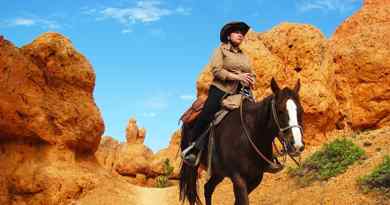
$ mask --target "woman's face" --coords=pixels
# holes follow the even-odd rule
[[[236,31],[231,32],[229,36],[230,36],[230,40],[233,44],[237,46],[241,44],[244,39],[244,36],[241,31],[238,30]]]

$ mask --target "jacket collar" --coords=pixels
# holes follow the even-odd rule
[[[242,53],[242,50],[238,47],[234,48],[232,44],[231,45],[230,41],[227,43],[222,43],[221,47],[224,49],[228,50],[235,53]]]

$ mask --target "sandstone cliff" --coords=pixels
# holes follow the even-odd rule
[[[114,200],[121,204],[131,204],[135,202],[133,188],[123,179],[112,175],[100,166],[96,161],[94,154],[98,147],[104,128],[103,120],[93,98],[93,91],[95,84],[95,74],[92,67],[85,57],[76,50],[68,39],[57,33],[44,33],[31,43],[21,48],[16,47],[4,38],[0,38],[0,161],[0,204],[4,205],[13,204],[41,204],[50,205],[69,204],[75,202],[82,204],[94,204],[103,203],[108,204]]]
[[[330,40],[332,54],[333,60],[336,64],[335,76],[337,88],[336,93],[337,99],[340,104],[341,112],[349,126],[356,129],[369,128],[378,128],[386,125],[390,125],[390,40],[389,36],[390,30],[390,1],[365,1],[364,6],[356,13],[344,21],[336,31]]]

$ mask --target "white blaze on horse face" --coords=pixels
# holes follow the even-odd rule
[[[288,99],[286,105],[289,117],[289,126],[291,126],[298,125],[297,112],[297,107],[295,103],[292,99]],[[300,128],[296,127],[292,127],[292,132],[294,140],[294,144],[295,148],[299,150],[303,145],[302,140],[302,134]]]

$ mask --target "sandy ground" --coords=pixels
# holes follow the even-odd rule
[[[174,196],[177,195],[177,187],[164,188],[164,189],[159,188],[155,188],[137,187],[135,194],[138,196],[139,201],[139,205],[155,205],[162,204],[160,205],[171,204],[177,204],[176,200],[172,200],[172,197],[176,197]]]
[[[296,184],[295,180],[287,175],[286,170],[276,174],[265,174],[263,181],[250,195],[250,204],[257,205],[271,205],[275,204],[288,205],[292,204],[339,205],[364,205],[368,204],[379,205],[390,205],[390,201],[386,200],[378,194],[374,193],[368,194],[363,194],[357,185],[357,179],[361,176],[366,174],[383,161],[383,157],[390,154],[390,128],[383,128],[376,130],[363,133],[351,139],[366,151],[367,159],[353,165],[344,173],[327,181],[321,182],[316,182],[309,186],[303,188]],[[178,196],[178,186],[171,187],[162,189],[137,187],[136,193],[138,205],[179,205]],[[232,184],[227,178],[217,187],[213,197],[213,204],[222,205],[229,205],[234,204],[234,196],[232,190]],[[305,158],[321,147],[311,147],[310,150],[306,150],[303,156]],[[200,181],[200,187],[199,194],[203,200],[203,191],[204,177]],[[287,166],[294,166],[292,161],[287,161]],[[341,135],[339,134],[331,138],[334,138]],[[363,144],[372,144],[367,146]]]

